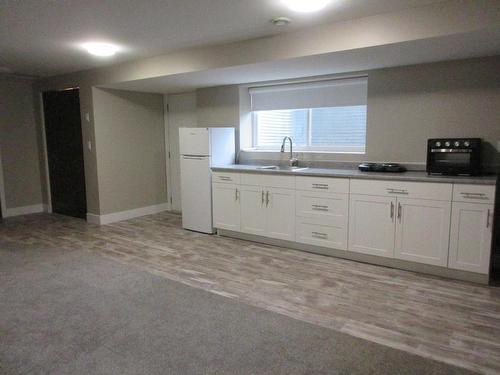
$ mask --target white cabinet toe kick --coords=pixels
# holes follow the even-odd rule
[[[220,235],[228,236],[375,264],[485,284],[489,279],[494,214],[495,186],[425,182],[387,181],[332,177],[282,176],[253,173],[224,172],[213,179],[213,222]]]

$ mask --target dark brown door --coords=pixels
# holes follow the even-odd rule
[[[46,136],[52,207],[54,213],[81,218],[86,218],[86,197],[82,134],[80,114],[79,89],[70,90],[45,92],[43,98]]]

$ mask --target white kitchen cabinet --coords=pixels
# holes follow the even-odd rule
[[[447,201],[442,201],[418,199],[398,198],[396,212],[396,236],[394,257],[398,259],[440,266],[447,266],[448,254],[450,220],[451,202]]]
[[[241,185],[241,231],[246,233],[286,240],[295,241],[295,194],[294,190],[255,185]]]
[[[212,183],[213,207],[213,225],[215,228],[236,231],[240,231],[240,201],[239,203],[240,195],[239,186],[234,184],[220,183]]]
[[[294,241],[295,239],[295,191],[287,189],[273,188],[267,188],[268,199],[269,199],[267,207],[267,235],[274,238],[285,240]]]
[[[296,242],[331,248],[339,250],[347,250],[347,227],[341,222],[326,222],[322,219],[307,217],[302,217],[298,216],[296,219]]]
[[[221,172],[214,173],[213,194],[214,227],[248,234],[334,249],[331,254],[338,254],[340,250],[425,264],[488,275],[490,262],[495,191],[495,186],[425,182],[396,181],[282,175],[262,173],[247,173]],[[393,263],[404,266],[404,262]]]
[[[394,258],[395,222],[395,212],[396,198],[352,194],[350,199],[349,228],[349,241],[348,250],[361,253],[386,257]]]
[[[267,220],[266,193],[265,188],[257,185],[240,185],[241,195],[241,232],[264,236],[266,235],[267,225]]]
[[[338,225],[342,223],[347,230],[348,202],[348,194],[335,194],[304,191],[297,191],[296,196],[296,210],[297,216],[322,219],[325,223],[332,222]]]
[[[448,266],[449,268],[485,274],[489,273],[494,206],[491,204],[485,204],[453,202],[452,209],[450,242]]]
[[[348,209],[349,203],[348,186],[350,185],[341,179],[330,183],[322,182],[320,186],[317,178],[301,177],[302,182],[297,181],[297,189],[301,188],[302,190],[296,192],[296,241],[303,243],[343,250],[347,250],[348,224]],[[344,187],[344,193],[335,193],[316,191],[314,187],[327,185],[330,189]]]

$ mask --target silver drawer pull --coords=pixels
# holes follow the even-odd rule
[[[328,189],[329,187],[329,185],[328,184],[314,183],[312,184],[312,188],[317,189]]]
[[[233,180],[229,177],[225,176],[219,176],[219,179],[222,180],[226,181],[230,181]]]
[[[408,195],[408,191],[403,189],[397,189],[391,188],[387,188],[388,193],[395,194],[401,194]]]
[[[328,206],[322,205],[317,205],[313,204],[312,206],[312,210],[323,211],[328,211]]]
[[[326,239],[328,238],[328,234],[319,232],[311,232],[311,236],[315,238]]]
[[[464,198],[473,199],[477,199],[488,200],[488,197],[483,193],[477,193],[461,192],[462,196],[464,196]]]

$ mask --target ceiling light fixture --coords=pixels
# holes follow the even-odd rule
[[[293,11],[298,12],[302,12],[306,13],[318,11],[326,7],[331,0],[283,0],[284,4]]]
[[[119,48],[118,46],[111,44],[107,43],[91,42],[93,43],[86,43],[81,46],[89,53],[95,56],[106,57],[112,56],[116,54],[117,51],[118,53]]]

